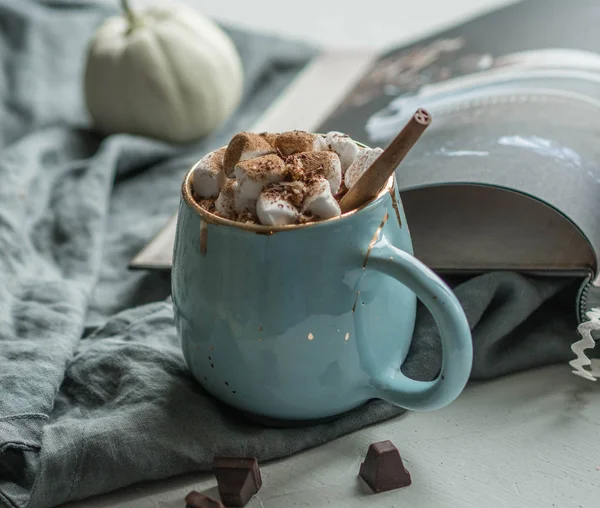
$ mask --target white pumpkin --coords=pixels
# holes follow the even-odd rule
[[[131,133],[155,138],[174,143],[187,143],[206,135],[221,125],[239,104],[243,89],[243,72],[240,58],[232,41],[216,24],[193,9],[177,3],[154,7],[139,13],[131,11],[127,0],[121,0],[125,16],[111,17],[102,24],[90,43],[85,70],[84,88],[86,105],[97,129],[104,133]]]

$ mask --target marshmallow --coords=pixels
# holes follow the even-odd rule
[[[238,162],[235,167],[234,173],[238,184],[235,200],[236,211],[241,212],[245,210],[253,212],[255,207],[256,201],[264,187],[271,183],[276,183],[282,181],[286,175],[287,171],[285,163],[276,154],[271,154],[248,160]]]
[[[233,176],[235,166],[238,162],[260,157],[267,154],[274,153],[274,149],[269,144],[266,139],[257,134],[245,132],[242,132],[235,135],[229,143],[224,154],[223,167],[226,176],[229,177]]]
[[[260,138],[261,136],[274,150],[276,146],[276,140],[279,134],[275,133],[263,132],[259,134]]]
[[[291,157],[286,161],[289,172],[294,179],[299,179],[310,178],[311,175],[322,175],[329,182],[333,195],[339,192],[342,179],[342,173],[340,160],[336,153],[329,151],[322,151],[320,152],[304,152],[296,154]]]
[[[347,170],[344,176],[344,182],[347,189],[352,188],[362,175],[384,151],[380,148],[366,148],[361,151]]]
[[[360,151],[360,147],[347,135],[336,131],[332,131],[327,133],[324,139],[325,149],[335,152],[339,157],[341,163],[342,173],[344,173],[353,162]]]
[[[317,177],[308,185],[307,194],[303,206],[303,212],[309,212],[322,219],[327,219],[341,215],[341,210],[339,205],[332,193],[328,182],[322,177]]]
[[[192,182],[192,187],[195,194],[200,197],[204,198],[217,197],[226,177],[222,171],[225,148],[221,148],[202,157],[196,164],[193,169]]]
[[[313,145],[313,150],[316,151],[323,151],[328,150],[327,145],[325,139],[326,138],[321,135],[316,135],[316,138]]]
[[[284,156],[288,156],[296,153],[303,152],[318,151],[325,148],[323,136],[303,131],[290,131],[279,134],[276,139],[275,144],[276,149]]]
[[[279,184],[271,184],[261,192],[256,205],[256,212],[260,222],[264,225],[272,225],[276,226],[292,224],[298,221],[300,214],[297,207],[302,203],[306,190],[306,186],[301,182],[284,182]]]
[[[238,186],[238,182],[232,179],[228,179],[223,186],[215,203],[215,211],[218,215],[228,219],[235,220],[236,215],[235,206],[235,196]]]

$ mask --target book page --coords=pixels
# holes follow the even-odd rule
[[[403,192],[402,199],[414,246],[415,255],[426,264],[441,273],[472,272],[481,272],[493,270],[505,270],[539,274],[552,272],[557,275],[574,274],[585,276],[593,269],[595,262],[594,254],[588,242],[567,219],[550,207],[522,194],[488,186],[460,185],[449,185],[411,190]]]

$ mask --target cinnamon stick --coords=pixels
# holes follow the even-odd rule
[[[359,207],[377,196],[395,170],[426,129],[431,123],[431,115],[420,107],[409,121],[385,150],[362,175],[354,185],[340,201],[341,212],[344,213]]]

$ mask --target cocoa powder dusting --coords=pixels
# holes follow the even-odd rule
[[[249,211],[246,210],[246,211],[239,213],[234,220],[238,222],[245,223],[259,223],[258,218],[253,214]]]
[[[302,166],[299,160],[294,156],[289,156],[284,158],[288,175],[292,181],[298,181],[303,179],[304,173]]]
[[[249,211],[245,211],[241,213],[236,214],[233,218],[224,216],[215,209],[216,198],[205,198],[199,197],[196,193],[192,192],[192,197],[200,207],[209,212],[219,217],[232,220],[243,223],[259,223],[257,216],[253,214]]]
[[[287,201],[299,208],[305,198],[306,190],[306,186],[301,181],[294,181],[280,184],[270,184],[263,191],[266,196],[273,198],[281,198]]]
[[[210,197],[212,198],[204,198],[199,196],[194,192],[192,190],[192,197],[200,207],[208,211],[208,212],[215,213],[215,208],[216,198]]]
[[[259,157],[243,161],[238,163],[237,166],[251,178],[258,178],[266,173],[275,173],[280,174],[286,171],[285,163],[280,157],[275,154],[269,154]]]
[[[259,132],[259,136],[263,138],[271,147],[275,148],[276,146],[276,142],[278,134],[274,133],[264,132],[260,133]]]
[[[275,144],[276,148],[284,155],[289,155],[300,152],[304,152],[312,150],[317,135],[308,132],[295,130],[281,133],[277,136]]]

